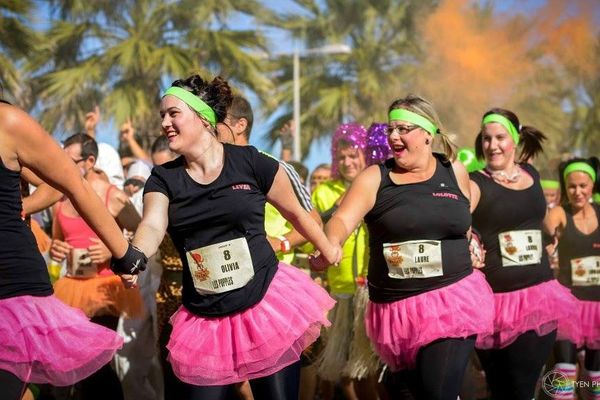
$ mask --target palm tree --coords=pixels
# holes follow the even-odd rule
[[[11,93],[15,101],[20,104],[23,102],[24,91],[22,74],[20,68],[23,60],[29,53],[36,40],[35,34],[29,26],[31,23],[32,2],[28,0],[19,1],[9,0],[0,0],[0,81],[3,85],[6,92]]]
[[[336,1],[296,0],[295,5],[303,11],[293,14],[282,13],[264,16],[263,22],[288,31],[308,49],[334,43],[344,43],[352,48],[351,54],[308,58],[302,60],[301,79],[301,92],[302,154],[306,155],[311,140],[329,135],[339,123],[356,119],[368,125],[371,121],[385,120],[386,106],[406,84],[420,57],[420,51],[416,37],[415,20],[434,5],[434,1],[355,0],[351,1]],[[291,119],[292,107],[292,83],[291,56],[280,60],[274,65],[277,89],[267,106],[267,111],[274,112],[280,105],[284,105],[284,110],[274,122],[270,135],[272,142],[277,139],[280,129]]]
[[[126,0],[118,2],[103,0],[91,2],[83,0],[56,0],[51,2],[54,19],[46,35],[47,39],[31,62],[38,73],[35,87],[42,109],[41,120],[50,130],[59,127],[68,130],[82,127],[83,116],[97,104],[119,124],[131,116],[146,142],[157,134],[157,106],[162,90],[172,80],[196,71],[202,74],[219,73],[262,94],[268,86],[268,81],[260,77],[258,61],[250,54],[253,49],[262,48],[264,41],[253,31],[232,30],[227,26],[228,16],[236,12],[247,13],[246,4],[256,6],[249,11],[261,11],[261,6],[252,2],[232,1],[215,1],[203,2],[189,1],[175,2],[160,0]]]

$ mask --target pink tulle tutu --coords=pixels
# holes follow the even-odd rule
[[[328,311],[334,306],[335,302],[323,289],[312,281],[309,276],[296,268],[281,263],[263,299],[257,304],[242,312],[218,318],[205,318],[191,313],[183,306],[171,317],[173,330],[167,347],[170,351],[169,358],[175,373],[182,381],[199,386],[223,385],[268,376],[299,360],[302,351],[315,341],[320,335],[321,326],[330,326],[326,316]]]
[[[13,373],[23,381],[34,383],[49,383],[55,386],[68,386],[87,377],[110,361],[123,342],[122,338],[115,332],[93,323],[79,310],[66,305],[53,296],[40,297],[30,296],[19,296],[0,300],[0,369]]]
[[[600,302],[596,301],[587,301],[577,299],[577,313],[574,317],[562,319],[558,321],[558,329],[557,340],[567,340],[575,344],[579,347],[584,346],[589,349],[600,349]]]
[[[464,338],[477,334],[490,334],[493,328],[493,297],[492,292],[481,271],[474,270],[472,274],[450,285],[391,303],[377,303],[369,302],[366,317],[366,325],[367,333],[373,343],[375,350],[392,371],[414,368],[419,349],[435,340],[443,338]]]
[[[494,293],[495,305],[495,311],[494,332],[490,335],[477,337],[476,347],[482,349],[496,349],[503,348],[511,344],[523,333],[533,330],[539,336],[547,335],[558,327],[558,320],[575,318],[577,311],[577,300],[566,287],[560,284],[557,280],[553,279],[530,287],[509,292],[499,293]]]

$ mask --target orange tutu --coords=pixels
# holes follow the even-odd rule
[[[126,289],[120,278],[115,275],[110,275],[106,276],[99,276],[94,278],[82,279],[67,277],[63,277],[54,283],[55,296],[66,304],[81,310],[89,317],[104,315],[111,315],[118,316],[122,315],[127,318],[139,318],[143,316],[145,312],[142,298],[138,288]]]

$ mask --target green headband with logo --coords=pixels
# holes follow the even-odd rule
[[[389,114],[389,121],[405,121],[410,122],[417,125],[426,131],[432,136],[435,136],[438,131],[437,126],[426,118],[420,115],[405,109],[399,109],[392,109]]]
[[[519,133],[517,129],[511,121],[505,117],[499,114],[490,114],[483,118],[482,125],[494,122],[498,123],[505,127],[509,133],[516,145],[518,145],[520,140]]]
[[[560,185],[558,181],[554,180],[547,180],[543,179],[542,181],[541,179],[541,187],[544,189],[559,189],[560,187]]]
[[[197,112],[206,120],[210,123],[213,128],[216,127],[216,115],[213,109],[201,99],[199,97],[188,91],[179,87],[172,86],[164,93],[163,97],[170,95],[177,97]]]
[[[570,173],[580,171],[578,172],[583,172],[589,175],[593,182],[597,181],[596,180],[596,173],[592,167],[588,164],[584,162],[573,162],[566,167],[563,173],[563,177],[566,182],[567,177]]]

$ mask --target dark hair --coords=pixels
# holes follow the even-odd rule
[[[172,86],[179,87],[189,91],[203,100],[206,104],[212,108],[215,113],[217,123],[223,122],[227,115],[227,111],[231,105],[232,99],[232,92],[226,80],[219,76],[215,77],[210,83],[196,74],[184,79],[179,79],[173,82]]]
[[[228,111],[229,117],[236,120],[236,121],[242,118],[246,119],[247,123],[247,127],[244,133],[247,139],[249,140],[251,132],[253,125],[253,111],[250,104],[247,99],[238,95],[234,95],[230,106]]]
[[[97,143],[94,138],[84,133],[76,133],[66,139],[63,143],[64,148],[74,144],[81,144],[81,157],[86,159],[90,156],[94,156],[97,161],[98,157],[98,147]]]
[[[596,180],[593,184],[593,193],[600,193],[600,161],[597,157],[593,156],[587,159],[576,157],[560,163],[558,167],[559,180],[560,184],[561,196],[561,204],[564,206],[568,205],[568,199],[566,189],[566,182],[564,178],[564,170],[571,164],[578,162],[583,162],[587,164],[592,167],[596,174]]]
[[[542,142],[547,139],[543,133],[537,129],[531,126],[522,126],[516,114],[508,110],[500,108],[492,108],[483,115],[482,119],[491,114],[498,114],[508,119],[514,126],[517,130],[520,138],[518,146],[522,148],[521,153],[517,161],[521,163],[527,162],[531,158],[535,156],[539,153],[543,152]],[[484,160],[483,147],[483,124],[475,140],[475,150],[477,158],[480,160]]]
[[[445,130],[433,106],[433,104],[426,99],[410,93],[407,97],[398,99],[392,102],[388,109],[388,114],[395,109],[405,109],[415,113],[425,118],[436,125],[438,129],[434,138],[440,138],[444,154],[448,160],[453,161],[456,159],[457,147],[450,139],[448,134]]]
[[[298,161],[293,160],[291,161],[286,162],[294,168],[294,169],[303,180],[304,181],[306,181],[308,177],[308,170],[306,166],[300,162]]]
[[[318,165],[313,169],[313,172],[319,169],[330,169],[331,171],[331,165],[328,163],[322,163]]]
[[[151,146],[151,154],[155,154],[159,152],[166,151],[170,151],[169,146],[169,142],[167,137],[163,135],[157,137]]]

